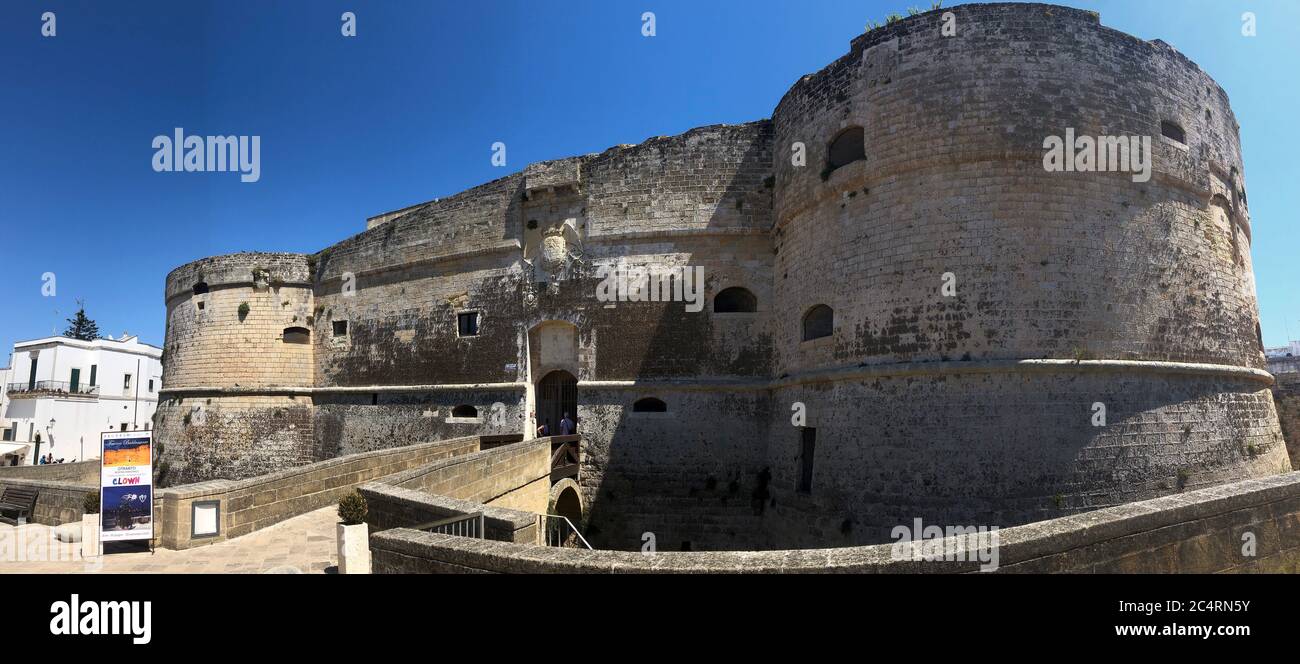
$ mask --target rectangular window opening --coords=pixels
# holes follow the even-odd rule
[[[460,337],[477,336],[479,333],[479,312],[466,312],[458,314],[458,333]]]

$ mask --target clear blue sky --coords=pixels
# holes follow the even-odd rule
[[[535,161],[591,152],[713,123],[738,123],[767,117],[792,82],[841,56],[866,22],[906,8],[908,1],[787,0],[389,1],[188,0],[184,2],[7,0],[0,4],[0,315],[0,355],[16,341],[61,332],[80,296],[104,334],[139,333],[145,342],[161,345],[164,329],[163,282],[168,270],[198,257],[245,250],[314,252],[364,229],[365,217],[459,191]],[[1225,86],[1242,128],[1265,342],[1272,347],[1300,334],[1300,262],[1296,258],[1300,178],[1296,115],[1300,107],[1300,3],[1293,0],[1066,0],[1061,3],[1100,11],[1104,24],[1144,38],[1162,38],[1187,54]],[[235,173],[154,173],[151,139],[178,126],[197,134],[261,135],[262,179],[245,185]],[[489,147],[497,140],[508,144],[509,168],[492,168]],[[1242,12],[1257,13],[1258,37],[1240,36]],[[340,14],[357,13],[358,36],[342,38]],[[57,15],[57,37],[40,37],[41,12]],[[658,37],[642,38],[640,15],[656,12]],[[41,274],[57,275],[57,297],[41,297]]]

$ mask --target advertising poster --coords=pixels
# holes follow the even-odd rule
[[[108,432],[101,434],[101,542],[152,539],[152,431],[134,431],[129,432]]]

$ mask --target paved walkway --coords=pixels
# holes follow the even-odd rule
[[[147,549],[105,553],[98,561],[83,561],[80,555],[81,544],[59,542],[53,536],[53,529],[45,525],[29,524],[18,528],[0,523],[0,573],[334,573],[337,565],[335,526],[338,520],[336,507],[331,506],[296,517],[236,539],[181,551],[158,549],[152,555]]]

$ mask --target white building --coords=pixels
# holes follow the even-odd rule
[[[1300,341],[1290,341],[1287,346],[1280,347],[1266,348],[1265,353],[1266,357],[1270,358],[1295,357],[1300,357]]]
[[[47,453],[71,463],[100,456],[100,432],[150,429],[161,386],[161,349],[139,342],[137,337],[123,335],[123,339],[76,340],[60,336],[15,343],[0,403],[0,427],[4,428],[0,450],[0,463],[31,465]]]
[[[9,423],[5,418],[8,403],[7,394],[7,387],[10,371],[9,367],[0,367],[0,462],[8,463],[9,459],[3,455],[6,453],[4,443],[12,441],[13,431],[10,427]]]

